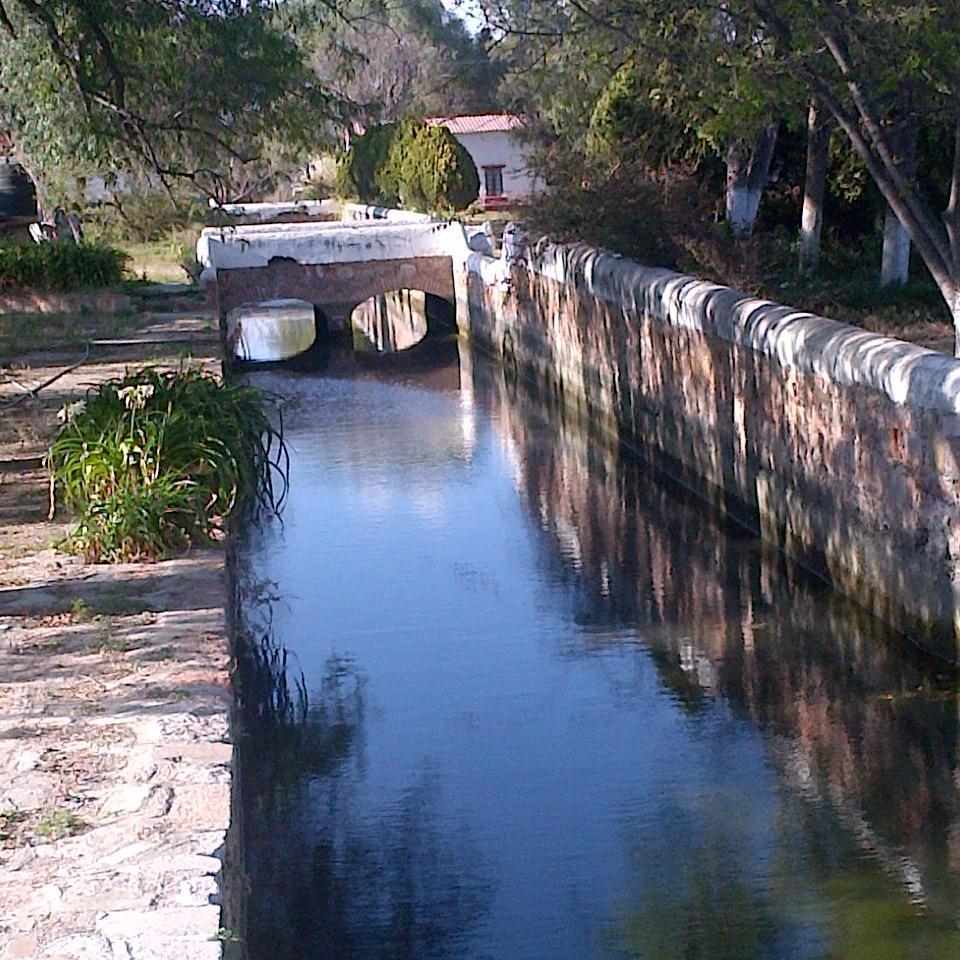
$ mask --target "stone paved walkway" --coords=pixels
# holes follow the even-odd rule
[[[0,451],[14,467],[0,471],[0,957],[52,960],[215,960],[235,937],[221,919],[221,870],[230,812],[231,774],[229,656],[224,610],[227,596],[222,552],[213,550],[154,565],[91,566],[57,552],[52,546],[67,527],[45,520],[45,476],[29,465],[55,426],[55,408],[93,382],[144,359],[126,346],[120,358],[101,357],[58,385],[56,393],[18,407],[13,431],[0,422]],[[47,372],[43,358],[34,358],[17,376],[40,383]],[[194,316],[189,331],[209,334],[213,327]],[[180,343],[167,350],[167,362],[176,362]],[[150,358],[163,361],[162,353],[153,342]],[[14,388],[4,385],[0,399]]]

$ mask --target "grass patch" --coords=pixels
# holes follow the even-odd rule
[[[88,823],[71,811],[63,810],[56,810],[43,815],[38,821],[34,832],[39,837],[56,840],[77,835],[87,829]]]
[[[0,290],[28,289],[42,291],[69,291],[116,286],[124,278],[128,255],[115,247],[92,243],[73,244],[49,242],[37,244],[23,244],[4,241],[0,243]]]
[[[268,396],[252,386],[224,382],[188,364],[171,373],[149,366],[98,386],[82,401],[61,410],[64,423],[46,458],[64,502],[79,515],[77,526],[66,542],[69,549],[94,563],[160,559],[176,555],[196,543],[209,543],[222,533],[227,518],[245,502],[276,511],[282,502],[286,480],[286,455],[280,431],[272,425],[264,410]]]
[[[129,258],[128,271],[141,280],[157,283],[184,282],[192,278],[185,264],[194,264],[196,241],[199,234],[198,230],[172,234],[168,239],[142,242],[124,241],[118,245]]]

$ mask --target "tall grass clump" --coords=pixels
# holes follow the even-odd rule
[[[67,506],[78,514],[77,526],[66,542],[71,549],[91,562],[163,559],[197,544],[210,543],[222,534],[226,520],[243,504],[278,511],[286,490],[286,454],[280,429],[273,426],[264,409],[269,396],[253,386],[225,382],[188,364],[173,372],[147,367],[103,383],[61,411],[62,426],[47,456],[53,484]]]
[[[43,291],[70,291],[115,286],[124,279],[128,255],[122,251],[107,245],[91,243],[78,244],[51,242],[36,244],[22,244],[11,242],[0,242],[0,290],[29,289]]]

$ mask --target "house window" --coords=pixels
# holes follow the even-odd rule
[[[503,165],[497,166],[486,166],[483,168],[484,178],[484,191],[486,196],[491,197],[499,197],[504,195],[503,186]]]

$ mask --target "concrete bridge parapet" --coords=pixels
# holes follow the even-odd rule
[[[293,223],[205,228],[198,244],[198,259],[203,267],[203,278],[222,322],[232,308],[261,300],[296,298],[313,303],[322,316],[328,335],[346,334],[352,309],[371,297],[401,289],[420,290],[448,301],[456,307],[457,324],[466,327],[466,259],[470,253],[462,224],[420,218],[411,222],[386,222],[382,219],[326,223]]]

